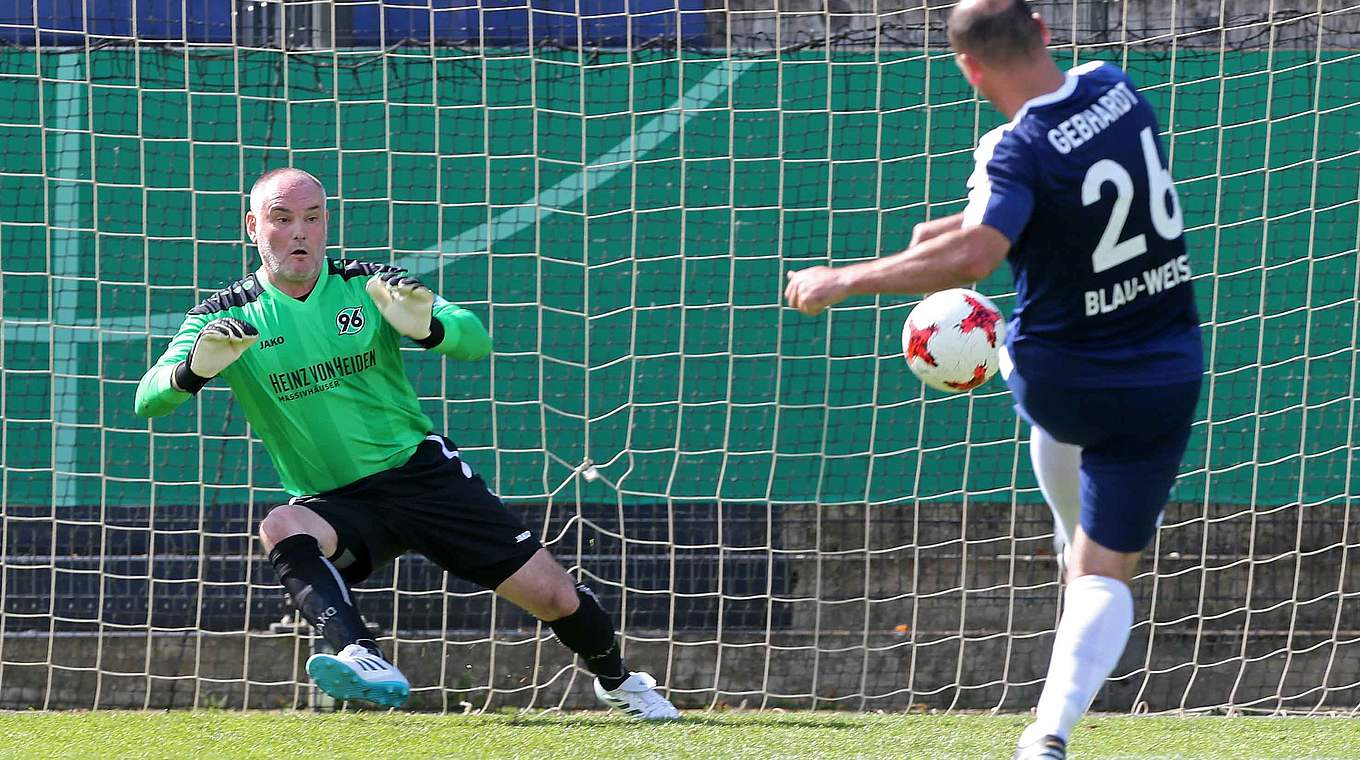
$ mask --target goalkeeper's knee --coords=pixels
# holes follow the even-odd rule
[[[334,554],[337,547],[337,537],[333,528],[322,518],[314,512],[304,507],[285,503],[272,509],[259,524],[259,536],[266,551],[270,550],[280,542],[293,535],[306,534],[313,536],[317,541],[322,553],[328,557]]]

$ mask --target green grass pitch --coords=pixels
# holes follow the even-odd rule
[[[1012,743],[1025,722],[1024,716],[785,713],[693,713],[682,721],[657,726],[595,713],[467,716],[403,714],[198,711],[194,712],[0,713],[0,757],[9,758],[409,758],[695,758],[706,760],[733,758],[936,758],[965,759],[1008,758]],[[1083,721],[1070,748],[1072,760],[1102,759],[1145,760],[1278,760],[1284,758],[1337,760],[1360,757],[1360,718],[1093,717]]]

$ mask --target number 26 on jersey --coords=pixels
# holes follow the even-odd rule
[[[1119,241],[1135,194],[1133,180],[1128,170],[1113,159],[1103,159],[1096,162],[1088,169],[1082,184],[1082,200],[1084,207],[1100,201],[1102,186],[1108,182],[1115,186],[1116,198],[1104,231],[1092,256],[1093,269],[1096,274],[1103,272],[1145,253],[1147,248],[1145,235],[1140,233],[1125,240]],[[1140,133],[1142,152],[1150,190],[1148,200],[1152,222],[1157,233],[1166,240],[1173,240],[1183,233],[1183,219],[1180,204],[1169,172],[1162,167],[1152,129],[1146,126]],[[1168,213],[1166,200],[1169,194],[1170,210]]]

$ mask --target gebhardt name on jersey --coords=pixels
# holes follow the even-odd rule
[[[330,360],[288,371],[269,374],[269,382],[277,395],[305,388],[320,383],[367,370],[376,364],[376,350],[370,350],[359,354],[336,356]]]
[[[1138,101],[1125,83],[1121,82],[1110,89],[1087,108],[1074,114],[1061,122],[1047,133],[1050,144],[1062,154],[1066,154],[1101,132],[1133,109]]]
[[[1085,316],[1109,313],[1145,294],[1153,295],[1189,281],[1192,275],[1187,255],[1182,255],[1177,258],[1162,265],[1146,270],[1138,276],[1118,282],[1106,289],[1085,291]]]

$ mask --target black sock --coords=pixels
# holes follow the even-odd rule
[[[592,590],[583,584],[576,585],[580,606],[570,615],[548,623],[559,640],[568,648],[582,657],[588,669],[599,678],[602,686],[607,690],[614,690],[627,679],[629,673],[620,656],[613,626],[607,614],[600,605]]]
[[[381,655],[361,617],[352,604],[348,589],[333,564],[323,556],[316,538],[307,534],[295,534],[284,539],[274,546],[268,555],[282,583],[297,607],[312,625],[337,652],[351,644],[358,643]]]

